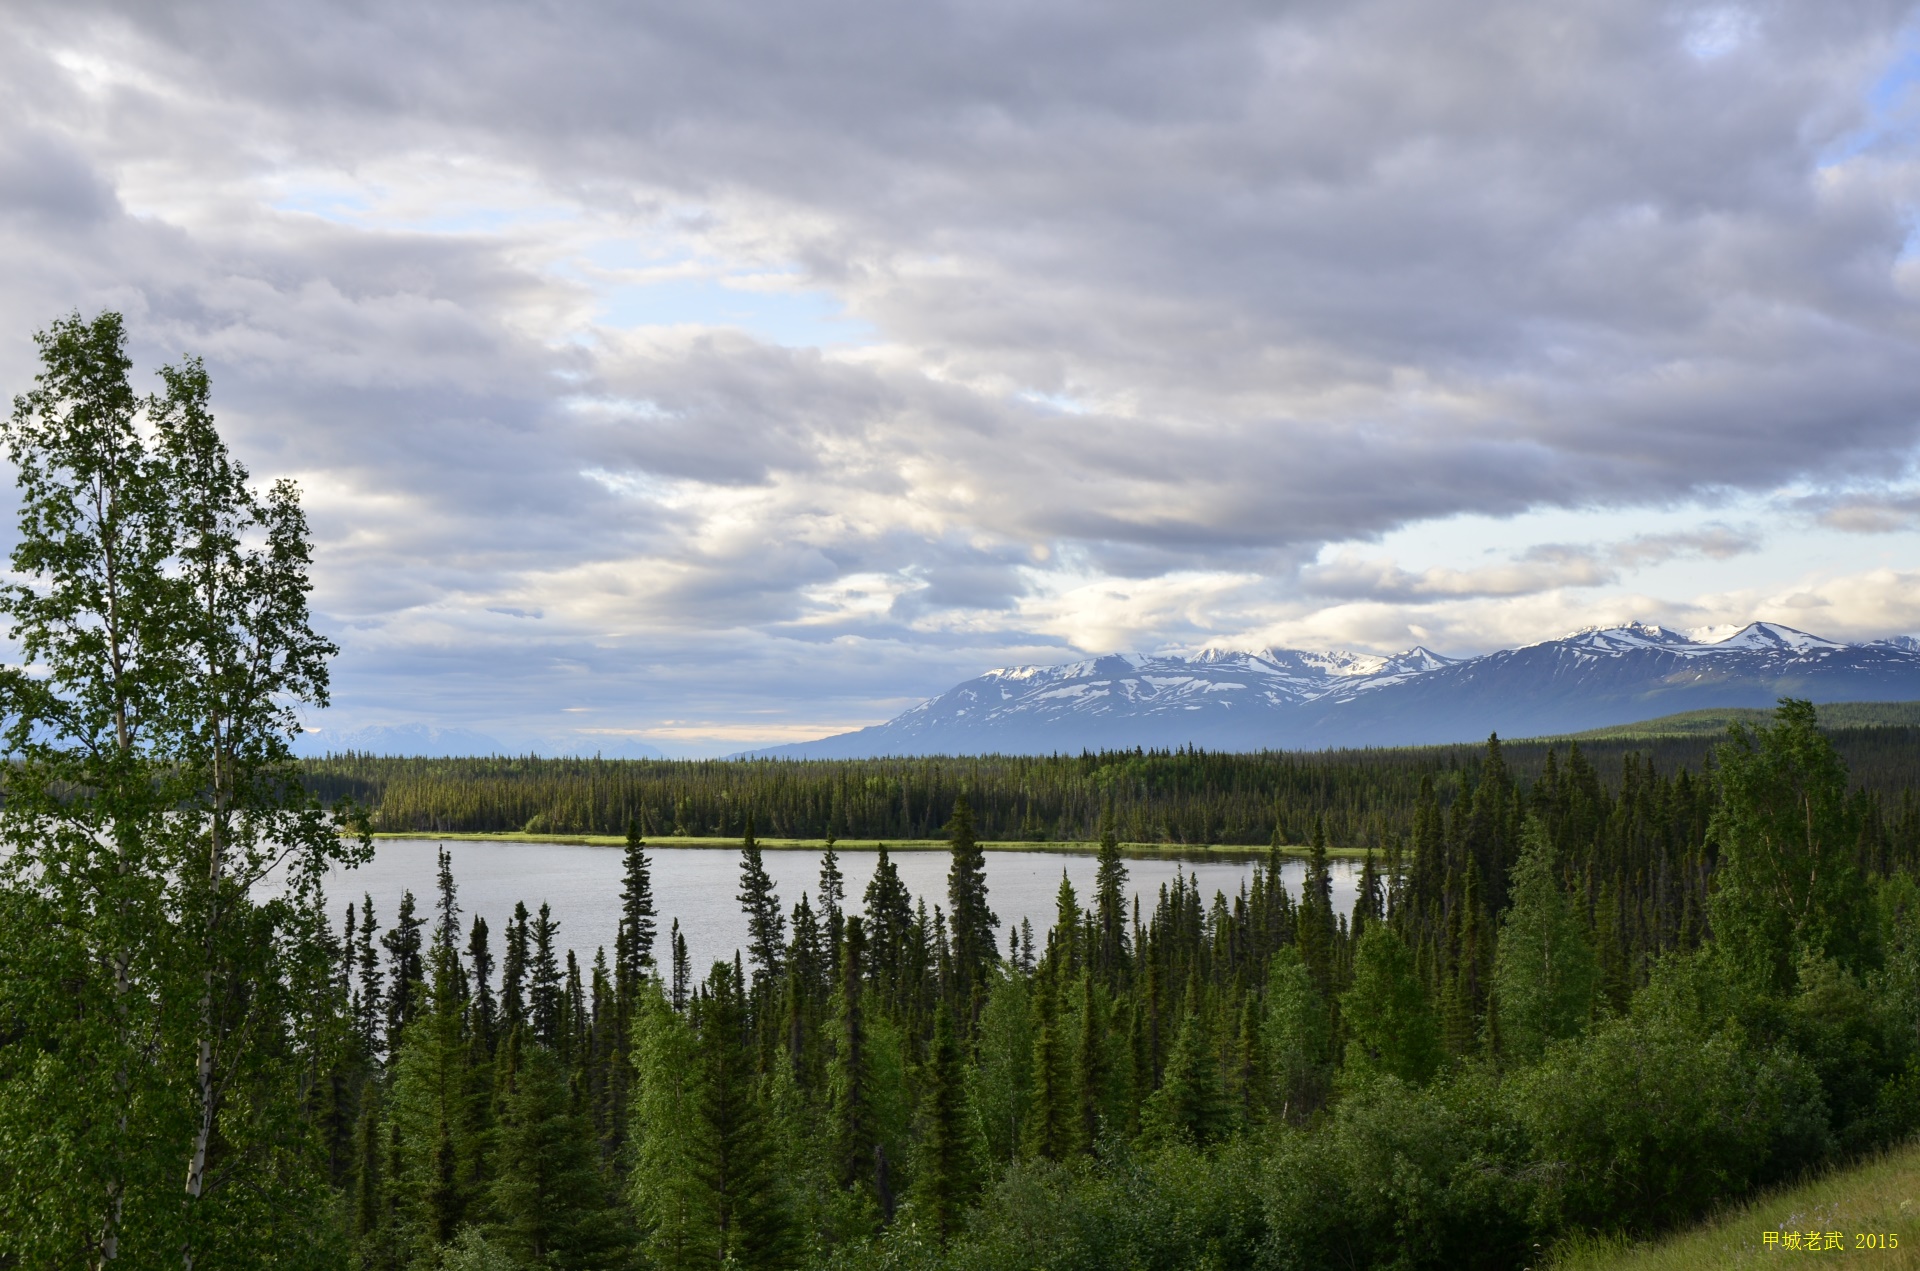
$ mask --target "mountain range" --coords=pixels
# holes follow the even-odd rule
[[[1470,658],[1449,658],[1419,647],[1391,656],[1332,651],[1206,649],[1194,655],[1115,654],[1056,665],[1001,668],[964,682],[879,726],[754,753],[780,757],[861,757],[885,755],[1017,753],[1194,746],[1211,750],[1302,749],[1423,744],[1572,733],[1695,708],[1770,707],[1782,695],[1826,702],[1920,700],[1920,640],[1908,635],[1864,643],[1842,643],[1772,623],[1754,623],[1722,638],[1638,623],[1579,631],[1565,637]]]

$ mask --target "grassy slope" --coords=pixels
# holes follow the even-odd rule
[[[1726,708],[1685,712],[1633,723],[1586,731],[1570,736],[1580,740],[1630,740],[1663,736],[1701,736],[1722,734],[1733,723],[1757,724],[1771,722],[1772,712],[1758,709]],[[1920,702],[1823,704],[1817,707],[1820,723],[1829,728],[1846,728],[1920,725]]]
[[[1651,1245],[1590,1244],[1566,1248],[1551,1264],[1555,1271],[1717,1271],[1722,1268],[1774,1267],[1840,1263],[1868,1268],[1920,1268],[1920,1142],[1893,1151],[1878,1159],[1760,1197],[1694,1228]],[[1816,1253],[1763,1245],[1763,1232],[1768,1231],[1840,1231],[1845,1251]],[[1892,1234],[1898,1237],[1898,1250],[1854,1250],[1856,1232]]]

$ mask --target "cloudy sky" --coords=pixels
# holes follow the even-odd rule
[[[143,371],[189,351],[207,358],[224,431],[255,473],[300,480],[318,536],[317,608],[342,649],[326,731],[422,722],[545,747],[643,742],[673,753],[716,753],[871,724],[988,667],[1103,651],[1226,644],[1477,652],[1634,617],[1690,628],[1768,619],[1848,639],[1920,629],[1920,145],[1920,30],[1913,5],[1375,0],[1279,3],[845,2],[92,4],[12,2],[0,17],[0,384],[17,393],[33,373],[31,332],[63,312],[124,311]]]

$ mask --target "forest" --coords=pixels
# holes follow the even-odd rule
[[[621,835],[634,824],[645,837],[739,837],[750,814],[767,838],[925,840],[944,836],[957,799],[965,791],[980,838],[989,842],[1092,843],[1109,827],[1122,843],[1174,845],[1304,845],[1318,824],[1337,847],[1387,849],[1411,834],[1422,790],[1429,783],[1444,810],[1476,786],[1484,747],[1464,745],[1318,752],[1119,751],[1065,756],[983,756],[849,760],[629,760],[514,758],[424,759],[346,754],[302,762],[303,780],[329,805],[351,798],[369,813],[371,829],[384,832],[506,832]],[[1662,773],[1708,773],[1720,735],[1563,741],[1504,741],[1503,764],[1518,779],[1538,781],[1549,763],[1591,764],[1632,789]],[[1873,819],[1906,850],[1920,838],[1920,817],[1908,788],[1920,766],[1920,727],[1844,726],[1825,730],[1874,805]]]
[[[502,932],[466,915],[445,853],[436,888],[387,912],[329,902],[322,880],[371,859],[368,818],[418,765],[346,759],[316,772],[370,784],[330,789],[292,755],[298,708],[325,704],[332,645],[311,628],[308,533],[295,489],[255,486],[213,429],[199,363],[168,367],[155,394],[132,394],[119,317],[63,320],[41,336],[42,373],[0,434],[19,477],[20,532],[0,601],[27,660],[0,679],[0,1268],[270,1267],[370,1271],[692,1268],[1523,1268],[1578,1233],[1657,1234],[1755,1188],[1867,1154],[1920,1130],[1920,897],[1900,736],[1828,732],[1800,700],[1693,753],[1544,746],[1335,757],[1171,755],[663,769],[524,764],[498,781],[441,781],[470,808],[551,813],[555,791],[586,786],[596,816],[658,780],[699,811],[740,804],[738,893],[751,938],[733,958],[695,968],[676,924],[655,911],[650,840],[663,826],[628,804],[616,941],[583,965],[559,938],[569,915],[521,906]],[[945,894],[911,896],[888,861],[852,896],[829,844],[806,894],[777,895],[756,836],[766,826],[836,828],[833,793],[893,773],[916,793],[900,814],[947,840]],[[1270,854],[1236,895],[1205,895],[1182,881],[1129,905],[1121,828],[1216,798],[1269,827]],[[1039,806],[1098,837],[1097,881],[1085,896],[1063,882],[1048,929],[1005,928],[986,883],[977,797],[1001,829]],[[1377,828],[1351,913],[1335,908],[1327,854],[1354,823]],[[1308,869],[1297,893],[1277,883],[1290,818],[1304,818]]]

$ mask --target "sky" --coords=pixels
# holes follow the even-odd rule
[[[1920,631],[1920,21],[1912,3],[1682,4],[1619,0],[1232,2],[737,3],[40,3],[12,0],[0,14],[0,388],[30,386],[34,332],[65,313],[124,312],[141,377],[187,353],[206,358],[222,433],[256,476],[296,478],[314,524],[316,617],[340,647],[321,739],[388,724],[474,730],[518,748],[725,753],[873,724],[986,669],[1108,651],[1277,646],[1473,654],[1630,619],[1709,629],[1765,619],[1845,640]]]

